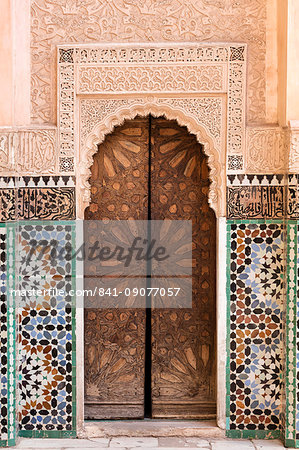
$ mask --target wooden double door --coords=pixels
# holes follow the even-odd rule
[[[208,203],[209,173],[206,157],[201,146],[193,135],[174,121],[149,116],[127,121],[112,132],[98,148],[91,171],[91,203],[85,213],[85,220],[124,220],[129,219],[148,220],[181,219],[192,220],[192,308],[165,309],[116,309],[85,309],[85,419],[170,418],[213,418],[216,413],[216,391],[215,298],[216,218]]]

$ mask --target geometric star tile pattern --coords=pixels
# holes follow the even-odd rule
[[[228,337],[229,347],[228,351],[229,359],[227,381],[228,385],[227,420],[228,435],[248,437],[278,436],[280,432],[281,384],[281,369],[282,343],[281,339],[282,323],[284,256],[283,223],[271,223],[260,221],[233,222],[228,221],[228,299],[229,303],[228,314]]]
[[[19,312],[19,387],[20,409],[19,416],[21,436],[42,436],[55,437],[75,435],[75,392],[76,388],[75,369],[75,316],[74,297],[70,295],[70,290],[75,288],[75,258],[69,258],[75,237],[75,223],[70,221],[64,222],[50,222],[45,221],[38,223],[21,222],[18,231],[19,259],[19,288],[24,295],[19,298],[20,305]],[[30,289],[35,294],[30,296]]]
[[[294,220],[288,223],[288,248],[286,325],[284,330],[283,303],[284,281],[284,228],[282,221],[256,220],[228,220],[227,244],[228,248],[227,281],[228,315],[227,319],[228,340],[227,393],[227,434],[232,437],[278,437],[282,425],[287,443],[295,447],[299,442],[299,223]],[[75,238],[75,221],[36,221],[32,222],[20,221],[17,226],[10,224],[0,224],[0,384],[1,398],[0,445],[14,445],[16,434],[16,369],[13,357],[16,353],[15,338],[16,320],[9,289],[14,286],[15,248],[14,234],[18,237],[17,249],[18,279],[17,288],[26,290],[36,288],[53,291],[17,298],[20,303],[19,314],[19,423],[22,436],[45,437],[75,436],[76,410],[75,312],[74,299],[69,293],[70,289],[75,289],[75,260],[58,257],[59,253],[73,245]],[[39,243],[37,251],[28,256],[32,247],[32,242]],[[286,350],[283,341],[283,333],[286,333]]]
[[[296,242],[296,255],[295,278],[296,288],[295,286],[296,291],[294,296],[297,300],[297,305],[296,303],[297,308],[296,325],[296,366],[297,384],[296,389],[297,387],[296,404],[296,440],[299,445],[299,220],[296,224],[297,231]]]
[[[7,281],[6,262],[7,258],[6,251],[6,227],[1,224],[0,227],[0,334],[0,375],[1,409],[1,420],[0,437],[1,441],[7,441],[8,437],[8,413],[7,404],[8,390],[7,375],[8,377],[7,368]]]

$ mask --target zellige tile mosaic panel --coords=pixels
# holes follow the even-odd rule
[[[70,290],[75,288],[75,259],[65,258],[56,258],[51,256],[52,249],[56,245],[57,255],[66,245],[74,248],[75,230],[75,222],[43,222],[37,223],[21,222],[18,231],[19,259],[19,277],[20,289],[27,290],[34,288],[48,291],[51,287],[49,294],[25,298],[26,305],[19,309],[19,373],[20,409],[19,416],[21,436],[42,436],[55,437],[75,435],[75,398],[76,390],[75,367],[75,318],[74,297],[70,295]],[[39,261],[38,257],[39,246],[28,262],[28,253],[34,240],[46,249]],[[61,290],[65,291],[62,295],[56,293]]]
[[[228,248],[228,299],[229,303],[228,318],[228,349],[229,359],[227,377],[229,397],[227,414],[228,420],[228,436],[238,436],[249,437],[278,436],[280,432],[281,383],[280,379],[281,367],[281,325],[284,260],[283,227],[281,223],[254,222],[246,221],[246,223],[229,221],[227,242]]]

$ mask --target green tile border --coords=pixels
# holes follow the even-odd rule
[[[226,433],[226,437],[240,439],[280,439],[281,435],[281,434],[280,430],[272,430],[274,431],[268,430],[227,430]]]
[[[284,443],[285,447],[290,448],[288,447],[295,448],[299,448],[298,445],[297,441],[295,440],[287,439],[283,441],[285,442]]]
[[[60,439],[67,438],[75,438],[77,437],[76,432],[75,430],[70,431],[66,430],[20,430],[19,433],[19,437],[30,438],[56,438]]]
[[[297,225],[296,221],[287,220],[287,243],[286,266],[286,284],[286,308],[285,312],[286,356],[286,361],[285,386],[286,396],[285,400],[286,404],[285,427],[285,443],[290,442],[296,445],[296,373],[297,369],[296,368],[296,346],[297,300],[296,270],[297,262]],[[291,405],[289,399],[293,394],[293,401]],[[292,276],[294,285],[293,288],[290,287],[292,282]],[[290,369],[291,364],[293,367],[292,373],[290,373]],[[293,427],[291,424],[290,417],[292,417]],[[291,234],[294,233],[293,239],[291,239]],[[291,260],[291,252],[293,252],[293,256]]]
[[[10,293],[10,289],[15,289],[15,277],[13,276],[15,268],[14,266],[15,256],[15,226],[7,224],[7,243],[6,247],[7,253],[7,263],[6,267],[7,279],[7,349],[8,353],[7,358],[7,391],[8,395],[7,402],[8,424],[8,437],[7,446],[14,446],[16,443],[17,431],[18,427],[17,416],[17,404],[16,404],[18,380],[17,379],[17,351],[16,334],[18,321],[16,315],[15,301],[14,296]]]
[[[7,431],[7,439],[0,439],[0,447],[14,446],[16,443],[17,430],[18,426],[17,421],[16,395],[17,379],[16,352],[16,340],[15,338],[17,323],[13,297],[12,299],[9,294],[9,289],[14,289],[14,285],[15,279],[13,275],[8,272],[14,268],[10,266],[10,262],[14,260],[14,246],[12,246],[12,256],[10,256],[8,241],[10,238],[14,243],[14,230],[12,227],[8,227],[6,223],[0,223],[0,228],[4,228],[6,236],[6,304],[7,310],[6,315],[7,337]]]

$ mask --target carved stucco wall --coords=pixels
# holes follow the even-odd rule
[[[65,45],[58,48],[58,104],[59,168],[60,172],[71,174],[75,171],[77,179],[78,218],[82,218],[84,209],[88,204],[90,197],[90,187],[88,182],[93,155],[97,150],[97,145],[113,127],[126,119],[148,114],[163,115],[170,119],[177,119],[179,124],[186,125],[191,133],[195,134],[203,145],[208,156],[211,173],[210,203],[219,217],[225,215],[225,171],[226,149],[230,156],[239,157],[242,169],[245,138],[245,116],[244,112],[246,89],[247,58],[246,45],[234,44],[168,44],[127,44],[125,49],[121,44],[84,45],[73,47]],[[76,105],[81,97],[87,94],[91,97],[105,95],[102,99],[84,103],[79,114]],[[81,129],[78,147],[78,131],[76,127],[77,120]],[[121,100],[113,94],[124,95]],[[134,94],[133,98],[125,98],[129,94]],[[115,97],[109,98],[112,93]]]
[[[32,0],[31,23],[32,112],[32,122],[37,123],[56,123],[56,55],[55,48],[58,44],[73,43],[120,42],[153,42],[170,41],[185,42],[189,41],[240,42],[248,43],[249,70],[248,85],[248,120],[256,123],[265,121],[266,108],[265,99],[266,19],[267,0],[133,0]]]

